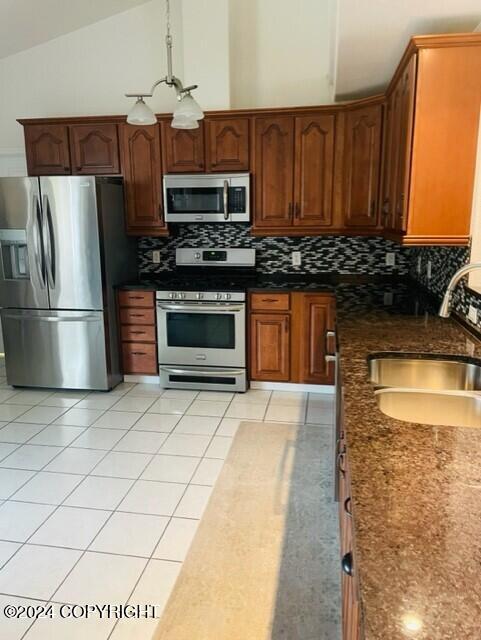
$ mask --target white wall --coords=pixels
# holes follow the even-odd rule
[[[13,158],[9,166],[18,165],[18,153],[23,151],[23,129],[14,121],[20,117],[33,117],[127,113],[133,101],[124,97],[125,91],[148,90],[154,82],[166,72],[164,37],[165,33],[165,10],[163,0],[153,0],[145,4],[19,53],[0,60],[0,159],[0,167],[7,171],[8,157]],[[174,72],[181,77],[183,73],[181,17],[180,3],[176,1],[172,3],[172,22],[174,42]],[[175,102],[175,92],[160,86],[149,104],[157,111],[171,110]]]
[[[230,80],[231,104],[233,108],[273,106],[290,106],[331,102],[331,90],[329,84],[329,67],[330,43],[329,38],[330,2],[323,0],[230,0]]]
[[[230,108],[229,61],[229,3],[225,0],[182,0],[183,55],[184,63],[184,75],[182,79],[185,86],[198,83],[199,87],[195,92],[195,97],[204,109],[226,109]]]

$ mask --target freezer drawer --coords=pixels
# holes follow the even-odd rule
[[[104,322],[104,314],[100,312],[63,311],[59,312],[45,311],[2,309],[1,318],[5,349],[7,381],[9,385],[66,389],[90,389],[105,390],[109,388]]]

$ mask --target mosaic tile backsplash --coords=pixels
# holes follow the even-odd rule
[[[141,237],[138,246],[140,276],[150,276],[173,270],[175,266],[175,249],[179,247],[239,247],[256,249],[257,269],[260,273],[311,274],[330,272],[345,274],[371,274],[376,275],[407,274],[409,269],[408,251],[393,242],[377,237],[320,236],[314,237],[255,237],[250,234],[249,224],[222,225],[216,224],[171,225],[171,237],[165,238]],[[291,251],[300,251],[302,263],[298,268],[291,265]],[[152,250],[159,250],[161,254],[161,264],[152,264]],[[388,252],[395,253],[395,266],[386,266],[386,256]]]
[[[469,247],[421,247],[409,249],[409,272],[411,276],[427,288],[441,300],[452,276],[458,268],[469,261],[470,257]],[[481,296],[466,288],[462,280],[456,288],[453,299],[453,309],[467,320],[469,306],[472,305],[478,309],[478,318],[477,327],[481,332]],[[431,278],[427,279],[427,269],[428,261],[431,261]]]

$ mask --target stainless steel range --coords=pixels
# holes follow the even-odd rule
[[[161,386],[170,388],[247,391],[246,363],[246,291],[245,287],[246,277],[253,273],[255,265],[255,249],[196,248],[185,248],[176,250],[177,271],[174,276],[165,282],[170,288],[156,292],[159,369]]]

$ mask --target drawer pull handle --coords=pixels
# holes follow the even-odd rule
[[[351,498],[350,496],[346,498],[344,502],[344,512],[350,517],[352,517],[352,512],[350,508],[351,502]]]
[[[132,352],[132,355],[147,355],[146,352],[143,352],[136,351]]]
[[[144,314],[142,314],[136,313],[138,314],[130,313],[131,317],[136,317],[143,318],[144,316]]]
[[[145,298],[142,296],[136,295],[130,295],[129,293],[128,298],[131,300],[142,300]]]
[[[265,298],[261,300],[262,302],[273,303],[278,302],[279,299],[275,298]]]
[[[345,455],[345,451],[342,451],[338,454],[337,459],[337,466],[338,470],[344,478],[345,473],[346,473],[342,463],[343,463]]]
[[[343,556],[341,563],[343,572],[349,576],[353,576],[353,559],[352,554],[353,553],[349,552]]]
[[[145,332],[143,331],[131,331],[131,334],[136,335],[145,335]]]

